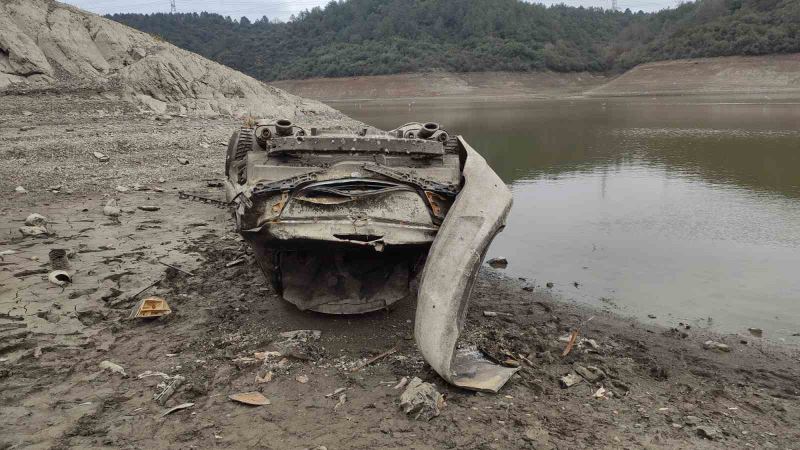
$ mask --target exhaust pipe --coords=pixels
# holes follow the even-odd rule
[[[288,136],[292,135],[293,131],[293,125],[291,121],[287,119],[280,119],[276,121],[275,129],[276,127],[276,134],[279,136]]]
[[[416,137],[423,139],[427,139],[431,137],[434,133],[438,131],[440,127],[437,123],[430,122],[424,124],[419,130]]]

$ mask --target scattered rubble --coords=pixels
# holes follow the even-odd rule
[[[160,406],[164,406],[169,399],[185,381],[185,377],[180,375],[176,375],[168,382],[170,383],[165,382],[159,383],[158,388],[162,390],[155,394],[153,398]]]
[[[272,347],[279,353],[284,356],[302,360],[317,360],[322,353],[322,348],[314,343],[321,338],[321,331],[317,330],[294,330],[296,331],[283,332],[278,335],[283,339],[273,342]]]
[[[402,394],[400,398],[400,406],[404,413],[416,420],[423,420],[428,421],[435,417],[439,416],[441,410],[444,406],[444,397],[438,392],[433,384],[424,382],[418,377],[414,377],[408,384],[408,386]]]

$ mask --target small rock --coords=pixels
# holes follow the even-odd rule
[[[656,319],[657,317],[656,315],[652,314],[648,314],[648,316],[647,317],[651,319]]]
[[[502,257],[495,257],[487,261],[487,262],[491,267],[496,268],[506,268],[508,264],[508,262],[506,258]]]
[[[128,377],[123,367],[108,360],[103,360],[98,366],[103,370],[122,375],[124,377]]]
[[[418,377],[414,377],[409,383],[407,387],[400,397],[400,406],[404,413],[416,420],[423,420],[428,421],[440,414],[441,409],[444,405],[444,397],[438,392],[433,384],[424,382]]]
[[[299,375],[294,379],[298,382],[302,384],[304,384],[308,383],[309,379],[309,377],[301,374],[302,375]]]
[[[559,379],[559,383],[562,388],[568,388],[573,386],[581,382],[584,379],[578,375],[574,373],[569,373]]]
[[[117,204],[116,199],[110,199],[106,204],[103,209],[103,214],[110,217],[120,217],[121,211]]]
[[[130,190],[126,187],[120,185],[115,188],[118,192],[127,192]]]
[[[547,282],[546,285],[547,288],[551,288],[550,289],[554,287],[554,283],[550,282]]]
[[[187,165],[189,164],[189,160],[188,159],[179,157],[177,160],[181,165]]]
[[[483,311],[483,315],[486,317],[494,317],[498,316],[498,313],[493,311]]]
[[[151,205],[141,205],[137,208],[143,211],[152,212],[160,210],[160,207]]]
[[[33,213],[28,215],[24,223],[28,226],[34,226],[45,227],[48,222],[47,218],[37,213]]]
[[[701,426],[696,428],[697,435],[703,438],[711,440],[715,440],[720,437],[721,433],[717,428],[711,427]]]
[[[32,112],[28,111],[24,111],[23,110],[22,115],[27,117],[29,116],[32,116],[33,114]]]
[[[15,192],[21,194],[27,194],[28,192],[25,188],[21,186],[17,186],[15,189]]]
[[[709,341],[704,342],[703,347],[707,350],[713,350],[721,352],[730,352],[731,348],[727,345],[723,343],[718,342],[711,340],[707,340]]]
[[[763,336],[763,330],[759,328],[748,328],[748,330],[752,336],[756,337],[760,337],[759,338]]]
[[[106,155],[103,153],[96,151],[92,153],[94,154],[93,155],[98,161],[102,162],[106,162],[109,161],[110,158]]]
[[[522,287],[522,290],[529,292],[532,292],[534,290],[533,286],[527,285]]]
[[[34,126],[24,126],[19,128],[20,131],[25,132],[33,130],[37,127]]]
[[[159,178],[158,181],[160,183],[164,183],[167,181],[163,178]]]

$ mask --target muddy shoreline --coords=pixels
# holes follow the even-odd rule
[[[0,116],[2,215],[0,250],[13,250],[0,267],[0,399],[1,448],[207,448],[211,447],[312,448],[793,448],[800,437],[800,375],[798,351],[753,337],[723,336],[692,327],[669,329],[640,323],[605,310],[560,302],[547,291],[485,267],[475,288],[463,339],[493,358],[522,368],[498,395],[477,394],[448,386],[424,362],[413,342],[414,301],[409,298],[390,310],[361,316],[334,317],[302,312],[276,297],[232,227],[226,210],[177,198],[180,190],[218,199],[226,139],[239,122],[233,119],[198,119],[144,114],[99,96],[69,96],[6,96]],[[291,360],[266,383],[255,380],[265,367],[254,355],[270,349],[280,331],[319,329],[321,353],[311,360]],[[400,391],[392,388],[404,377],[416,377],[435,384],[447,401],[440,416],[428,422],[410,420],[398,407]],[[46,268],[48,250],[56,246],[69,250],[76,281],[63,289],[49,284],[41,273],[19,274]],[[174,314],[151,321],[127,320],[140,290],[159,280],[147,293],[166,298]],[[148,371],[186,377],[186,381],[162,407],[152,399],[162,378],[141,376]],[[49,217],[51,236],[23,238],[17,230],[33,211]],[[597,367],[603,376],[562,389],[559,378],[580,368]],[[232,402],[227,395],[256,390],[271,400],[270,406],[250,407]],[[114,197],[123,211],[118,222],[103,214],[103,206]],[[355,372],[353,368],[395,346],[399,351]],[[579,344],[564,357],[565,337],[577,330]],[[102,360],[124,367],[126,377],[100,368]],[[708,339],[728,345],[730,352],[704,349]],[[162,417],[164,410],[187,401],[195,405]],[[329,395],[342,387],[347,399],[337,408],[339,397]],[[110,159],[102,163],[91,154],[96,148]],[[158,211],[141,211],[142,205],[157,205]],[[14,193],[22,185],[29,193]],[[162,265],[179,267],[192,275]]]

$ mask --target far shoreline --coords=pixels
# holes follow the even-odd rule
[[[269,84],[300,96],[331,103],[341,102],[402,100],[406,101],[437,100],[497,100],[528,101],[564,99],[674,97],[697,96],[727,96],[740,97],[763,96],[770,100],[774,97],[800,99],[800,58],[800,54],[749,57],[727,57],[657,62],[640,65],[621,75],[613,76],[583,72],[578,73],[536,72],[470,72],[464,73],[436,72],[276,81]]]

